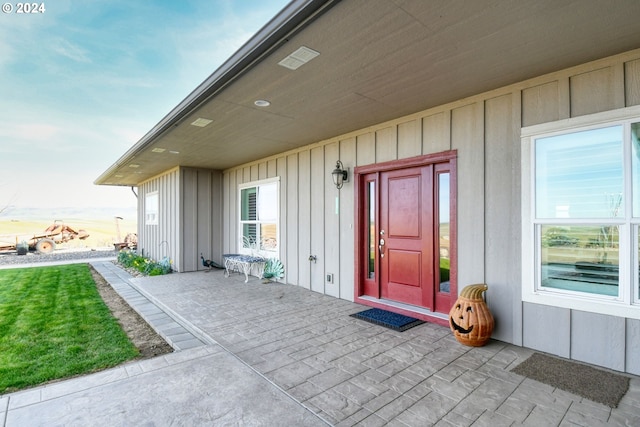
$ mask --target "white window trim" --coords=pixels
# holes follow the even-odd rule
[[[280,192],[280,177],[273,177],[275,178],[270,178],[243,183],[238,185],[237,194],[237,213],[236,220],[238,225],[237,236],[237,243],[238,253],[245,254],[253,254],[257,251],[257,255],[269,258],[280,258],[281,243],[280,236],[280,231],[281,227],[280,220],[280,203],[281,199]],[[240,219],[240,215],[242,211],[242,202],[241,193],[243,189],[265,185],[272,183],[277,183],[277,188],[278,200],[276,210],[276,236],[278,244],[277,251],[265,251],[261,250],[253,251],[244,247],[243,242],[242,227]]]
[[[145,225],[159,225],[159,191],[153,191],[145,194],[145,204],[144,209],[145,221]],[[149,198],[155,195],[155,218],[151,221],[148,216],[149,214],[148,210],[149,208]]]
[[[634,252],[632,256],[620,256],[620,280],[621,298],[614,298],[609,300],[605,297],[580,293],[558,292],[536,289],[536,283],[539,276],[537,257],[537,239],[535,226],[542,221],[535,221],[534,187],[535,173],[534,164],[535,154],[533,140],[541,136],[548,136],[586,129],[631,122],[640,122],[640,105],[615,110],[521,128],[521,171],[522,261],[522,301],[527,302],[627,318],[640,319],[640,296],[637,288],[638,272],[628,263],[638,263],[635,247],[637,234],[628,228],[625,221],[624,230],[630,238],[620,242],[620,253],[628,254]],[[625,176],[629,177],[631,172],[631,156],[625,156],[624,161]],[[625,154],[629,148],[630,138],[625,128]],[[631,194],[631,180],[627,178],[625,190],[626,194]],[[637,220],[632,220],[631,227],[640,227]],[[625,209],[632,209],[631,203],[626,202]],[[572,220],[572,223],[589,222],[593,221]],[[632,269],[634,278],[628,276]],[[627,217],[631,216],[628,210]]]

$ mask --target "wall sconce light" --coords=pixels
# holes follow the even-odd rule
[[[348,177],[348,173],[345,169],[341,161],[337,160],[335,169],[332,172],[332,176],[334,184],[337,189],[342,189],[343,183],[347,181]]]

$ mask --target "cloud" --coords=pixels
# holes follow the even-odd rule
[[[8,64],[10,63],[14,55],[14,50],[8,40],[0,35],[0,69],[4,68]]]
[[[207,78],[243,45],[285,5],[287,1],[256,2],[252,1],[246,2],[235,0],[203,3],[197,14],[198,20],[192,19],[184,29],[173,33],[172,42],[175,46],[175,52],[177,68],[176,73],[176,84],[183,90],[179,93],[184,97]]]
[[[136,207],[136,200],[129,187],[110,187],[93,185],[91,178],[87,173],[77,173],[73,171],[62,169],[58,172],[52,168],[47,171],[46,177],[39,176],[37,179],[29,178],[26,173],[22,176],[7,180],[7,185],[0,187],[0,199],[11,199],[11,204],[20,207],[45,207],[49,208],[70,207]]]
[[[265,2],[230,0],[137,3],[123,0],[97,1],[57,0],[40,16],[18,17],[14,15],[0,16],[0,148],[0,183],[11,183],[0,187],[0,199],[7,190],[21,195],[16,204],[27,206],[38,202],[62,206],[118,206],[125,200],[128,204],[132,195],[128,188],[94,186],[93,181],[167,114],[170,110],[226,60],[284,5],[287,0],[272,0]]]
[[[77,62],[86,63],[90,63],[91,61],[88,56],[88,52],[80,47],[62,38],[57,38],[52,45],[52,49],[58,54],[73,60]]]
[[[50,140],[60,133],[61,129],[53,125],[45,124],[39,123],[41,124],[17,124],[11,127],[7,126],[0,130],[0,138],[7,140],[19,140],[33,142],[42,142]]]

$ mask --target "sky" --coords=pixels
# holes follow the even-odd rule
[[[4,3],[0,17],[0,211],[7,206],[18,208],[105,207],[136,207],[136,199],[129,187],[94,186],[93,181],[98,177],[285,6],[289,0],[126,0],[51,0],[37,3],[44,6],[44,11],[28,14],[17,14],[18,2]]]

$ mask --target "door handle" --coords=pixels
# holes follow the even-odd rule
[[[380,257],[383,258],[384,256],[384,249],[383,249],[385,242],[385,240],[381,238],[379,241],[379,247]]]

